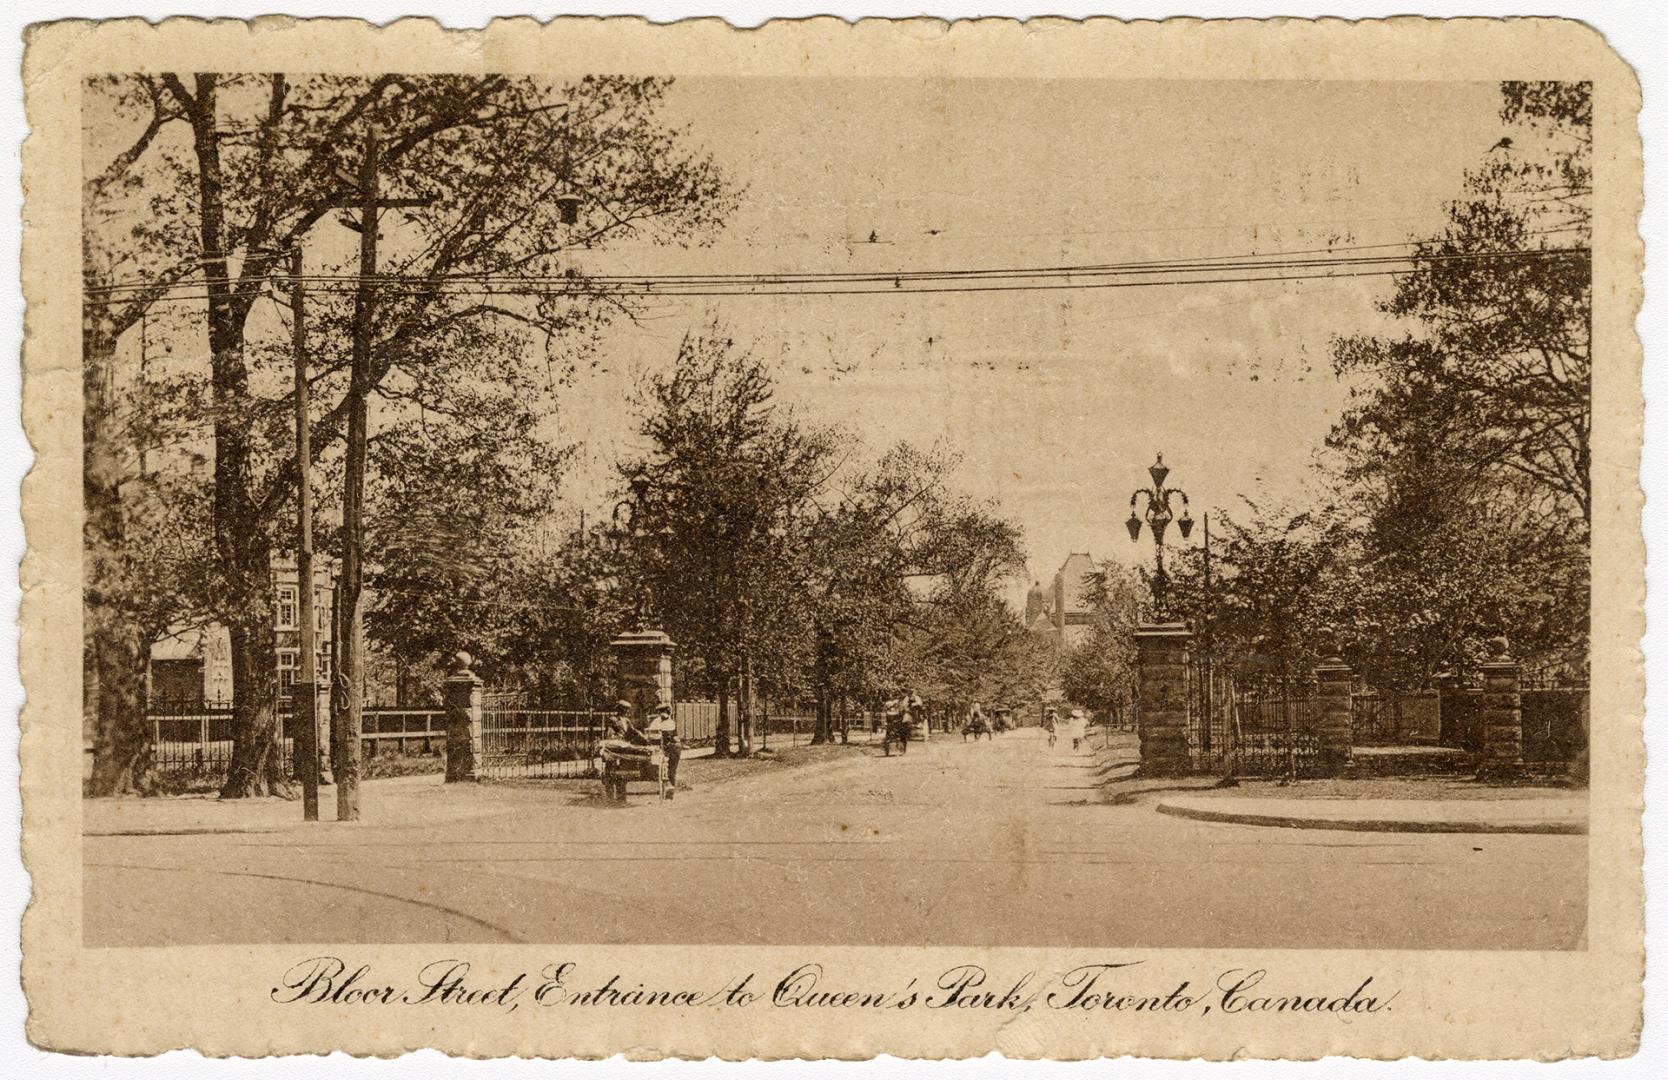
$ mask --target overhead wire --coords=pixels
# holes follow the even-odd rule
[[[624,275],[511,276],[482,273],[439,275],[301,275],[300,280],[325,293],[355,291],[368,281],[384,296],[509,295],[583,298],[588,295],[680,297],[893,294],[1147,287],[1157,285],[1215,284],[1373,276],[1427,271],[1438,264],[1459,264],[1497,260],[1528,260],[1587,255],[1586,246],[1556,246],[1540,248],[1331,257],[1330,252],[1304,252],[1110,263],[926,270]],[[260,279],[287,284],[297,279],[287,274],[273,273],[246,279],[183,280],[164,287],[162,299],[208,299],[208,285]],[[153,286],[122,282],[88,287],[88,291],[110,294]]]

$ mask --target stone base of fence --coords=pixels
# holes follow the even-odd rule
[[[1154,777],[1184,776],[1193,771],[1188,736],[1187,652],[1193,636],[1184,623],[1142,624],[1136,631],[1140,693],[1138,729],[1140,748],[1139,775]]]
[[[446,731],[445,782],[473,781],[479,778],[478,768],[482,752],[482,682],[471,669],[472,658],[465,652],[457,655],[458,668],[444,683],[444,701],[446,713]]]
[[[1318,759],[1314,769],[1319,776],[1340,777],[1349,775],[1353,769],[1352,670],[1339,658],[1334,656],[1315,668],[1317,704],[1315,727],[1318,744]]]
[[[1478,773],[1479,779],[1496,781],[1517,779],[1523,772],[1523,731],[1519,664],[1508,655],[1505,638],[1497,638],[1493,644],[1493,658],[1482,666],[1483,685],[1482,704],[1483,741]]]

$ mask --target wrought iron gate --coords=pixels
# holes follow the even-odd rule
[[[1293,777],[1318,774],[1321,761],[1321,742],[1318,735],[1319,705],[1313,680],[1299,677],[1273,675],[1237,680],[1234,709],[1237,735],[1235,769],[1239,775]]]
[[[1188,743],[1191,765],[1194,771],[1202,774],[1221,773],[1226,775],[1232,764],[1236,741],[1234,678],[1226,665],[1214,662],[1208,653],[1198,652],[1190,655],[1187,667],[1188,721]]]

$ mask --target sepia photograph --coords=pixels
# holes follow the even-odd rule
[[[852,71],[528,69],[510,53],[480,72],[382,54],[348,66],[258,56],[238,67],[152,53],[129,67],[89,67],[64,99],[78,123],[81,357],[78,497],[58,552],[80,582],[52,627],[62,679],[79,664],[78,773],[55,771],[53,805],[77,810],[65,935],[88,956],[268,945],[249,990],[265,1007],[324,1013],[353,1003],[557,999],[574,1006],[866,1005],[1027,1009],[1389,1014],[1415,993],[1365,956],[1586,955],[1613,888],[1595,893],[1590,794],[1627,800],[1635,775],[1595,749],[1637,739],[1636,652],[1596,645],[1594,579],[1642,591],[1635,489],[1595,491],[1595,460],[1637,450],[1635,353],[1595,345],[1595,265],[1634,249],[1599,250],[1595,107],[1638,93],[1630,84],[1474,69],[1397,78],[991,74],[974,66]],[[799,958],[680,997],[656,978],[656,949],[791,948]],[[967,953],[874,985],[836,977],[842,948]],[[1291,983],[1234,950],[1325,951],[1348,970]],[[1183,980],[1123,972],[1140,950],[1205,950],[1229,958]],[[524,976],[488,983],[472,948],[529,947]],[[572,963],[567,947],[647,947],[632,970]],[[989,959],[1006,949],[1073,957],[1017,981]],[[430,947],[407,971],[358,963],[355,948]],[[1595,414],[1595,361],[1627,403]]]
[[[1028,84],[1006,81],[581,79],[159,72],[86,83],[86,924],[90,944],[393,939],[1579,948],[1585,923],[1591,104],[1590,84]],[[1243,895],[1292,893],[1307,895],[1275,918]],[[350,835],[300,824],[363,821]]]

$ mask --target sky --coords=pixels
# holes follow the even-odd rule
[[[1445,204],[1502,133],[1495,83],[894,79],[684,78],[670,88],[664,112],[742,188],[738,207],[709,244],[684,250],[628,240],[583,255],[584,270],[597,273],[817,272],[1002,268],[1314,250],[1329,245],[1395,243],[1439,229]],[[1132,492],[1160,452],[1198,515],[1237,508],[1246,495],[1276,505],[1324,499],[1310,464],[1348,395],[1329,370],[1330,344],[1341,335],[1382,332],[1391,326],[1373,307],[1392,285],[1381,278],[983,294],[652,299],[637,323],[615,320],[598,359],[558,400],[549,433],[580,445],[565,496],[594,515],[609,506],[614,462],[634,451],[631,398],[647,373],[670,365],[682,335],[714,327],[776,363],[781,397],[813,422],[841,425],[872,458],[899,441],[944,444],[962,456],[954,481],[1023,527],[1030,572],[1010,586],[1017,603],[1031,579],[1047,581],[1072,551],[1129,561],[1151,558],[1150,539],[1132,545],[1123,526]],[[89,116],[89,160],[104,160],[125,134]],[[311,258],[350,251],[353,235],[320,227]],[[190,340],[169,343],[178,359],[207,357],[196,322]]]
[[[890,270],[1003,267],[1272,252],[1401,241],[1439,228],[1443,206],[1501,133],[1495,84],[980,80],[694,79],[675,84],[667,108],[747,191],[721,236],[707,248],[673,251],[618,245],[595,257],[594,269],[652,272]],[[964,456],[956,482],[1022,523],[1034,578],[1046,581],[1073,550],[1130,561],[1151,556],[1150,540],[1132,546],[1123,525],[1130,494],[1160,451],[1195,510],[1234,510],[1242,496],[1295,504],[1315,499],[1312,456],[1348,395],[1328,367],[1333,339],[1390,327],[1374,307],[1390,279],[912,297],[779,297],[657,301],[641,325],[615,327],[604,367],[572,393],[563,431],[585,442],[575,486],[582,488],[631,444],[623,403],[642,374],[669,362],[683,333],[714,324],[780,364],[781,395],[814,420],[842,424],[876,452],[898,440],[946,441]]]

